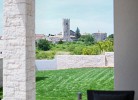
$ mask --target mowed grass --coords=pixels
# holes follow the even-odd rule
[[[77,100],[77,94],[78,92],[82,92],[83,97],[82,98],[83,100],[87,100],[86,91],[90,89],[93,90],[113,90],[114,84],[114,69],[112,68],[82,68],[80,69],[70,69],[64,70],[46,71],[38,71],[36,75],[36,82],[37,80],[36,87],[36,93],[37,91],[36,97],[37,99],[35,100]]]
[[[2,98],[3,90],[4,89],[0,88],[0,100]]]

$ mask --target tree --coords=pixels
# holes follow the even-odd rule
[[[77,27],[75,35],[77,39],[81,37],[80,31],[78,27]]]
[[[114,45],[114,34],[112,34],[108,36],[107,40],[111,41]]]
[[[88,45],[94,44],[95,42],[94,37],[90,34],[85,34],[87,35],[82,35],[79,39],[79,41],[81,41]]]
[[[57,43],[59,44],[63,44],[64,42],[60,39],[61,40]]]
[[[45,39],[40,39],[37,44],[39,50],[42,50],[46,51],[50,49],[51,47],[50,46],[50,42]]]
[[[103,41],[97,42],[97,44],[99,47],[101,51],[101,53],[104,52],[113,52],[114,50],[114,45],[112,41],[110,40],[105,40],[107,41]]]
[[[108,36],[108,38],[112,38],[113,39],[114,38],[114,34],[112,34]]]
[[[88,44],[94,44],[94,39],[92,35],[90,34],[88,34],[88,36],[87,34],[84,42]]]

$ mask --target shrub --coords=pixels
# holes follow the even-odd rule
[[[54,52],[56,51],[38,51],[40,52],[36,53],[36,58],[39,59],[53,59],[56,53]]]
[[[113,45],[113,41],[111,40],[107,40],[105,41],[101,41],[96,44],[97,45],[98,45],[102,53],[103,52],[110,52],[114,51]]]
[[[51,48],[50,43],[50,42],[45,39],[40,39],[37,44],[39,50],[47,51],[48,50]]]
[[[83,47],[79,46],[77,47],[75,47],[73,51],[73,54],[80,55],[82,54]]]
[[[69,45],[67,50],[71,52],[74,50],[75,46],[76,45],[71,44],[73,45]]]
[[[101,53],[100,48],[98,46],[94,45],[95,46],[88,47],[83,49],[82,52],[83,55],[97,55]]]
[[[58,43],[59,44],[63,44],[64,43],[61,39]]]
[[[54,44],[50,43],[50,50],[48,51],[39,51],[42,50],[37,47],[36,50],[36,58],[39,59],[50,59],[54,58],[54,55],[58,52],[63,52],[68,54],[85,55],[98,55],[105,52],[112,52],[113,50],[113,38],[112,40],[110,39],[106,39],[108,40],[98,42],[94,44],[90,44],[88,45],[83,42],[84,41],[70,42],[65,42],[62,44]]]
[[[79,39],[79,41],[81,41],[85,43],[86,45],[90,45],[95,43],[94,37],[90,34],[85,34],[87,35],[82,35]]]

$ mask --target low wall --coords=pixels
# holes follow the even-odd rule
[[[109,66],[113,67],[114,65],[114,52],[105,52],[105,66]]]
[[[114,65],[114,53],[112,52],[106,52],[105,55],[58,55],[56,56],[57,64],[57,69],[63,69],[74,68],[78,68],[93,67],[113,67]]]
[[[56,70],[57,68],[57,63],[55,59],[51,60],[37,60],[35,61],[37,70]]]
[[[0,87],[2,87],[3,81],[3,61],[0,57]]]
[[[100,67],[105,66],[105,59],[104,61],[105,57],[104,55],[98,55],[92,56],[84,55],[86,56],[82,55],[59,55],[56,57],[57,63],[57,69],[64,69],[73,68],[77,68],[92,67]]]

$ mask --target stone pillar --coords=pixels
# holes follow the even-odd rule
[[[0,58],[0,89],[3,85],[3,76],[2,78],[3,74],[3,60],[4,59]]]
[[[3,38],[4,40],[4,48],[3,56],[4,54],[3,65],[3,100],[35,100],[35,16],[35,0],[4,0],[4,34],[5,34]]]
[[[4,41],[0,40],[0,89],[3,85],[3,58],[2,53],[3,49],[2,51],[3,47],[3,42]]]
[[[135,100],[138,100],[138,0],[114,0],[114,9],[115,27],[115,65],[115,90],[135,90]]]

